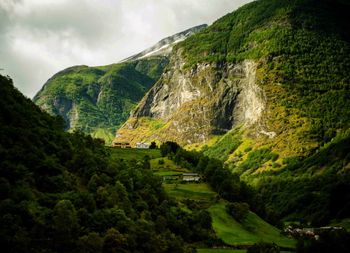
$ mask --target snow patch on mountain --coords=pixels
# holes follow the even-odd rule
[[[201,24],[203,25],[196,26],[176,34],[168,37],[161,40],[153,46],[139,53],[122,60],[121,62],[132,61],[137,60],[148,57],[155,56],[167,56],[171,53],[173,46],[189,37],[194,34],[206,28],[208,26],[205,24]]]

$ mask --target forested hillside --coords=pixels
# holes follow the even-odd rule
[[[161,186],[161,180],[151,172],[147,159],[141,162],[123,160],[117,157],[111,158],[108,149],[102,145],[101,141],[77,132],[71,134],[64,132],[63,120],[59,117],[53,117],[42,111],[33,103],[17,91],[8,77],[0,76],[0,187],[1,191],[0,208],[0,245],[3,252],[186,252],[190,251],[190,243],[215,241],[215,236],[212,230],[210,217],[204,211],[185,212],[180,209],[175,202],[168,198]],[[209,220],[203,219],[208,216]]]
[[[79,66],[71,67],[58,73],[48,80],[41,90],[34,98],[34,102],[46,111],[53,115],[61,115],[65,120],[67,129],[74,130],[78,130],[90,134],[94,137],[102,138],[110,145],[116,130],[128,117],[129,113],[152,85],[157,81],[168,61],[166,57],[158,56],[132,62],[128,62],[97,67]]]

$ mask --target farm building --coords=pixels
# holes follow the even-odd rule
[[[183,173],[182,176],[182,181],[187,182],[199,182],[201,180],[201,176],[197,173]]]
[[[112,147],[119,148],[131,148],[131,146],[129,142],[113,142],[112,145]]]

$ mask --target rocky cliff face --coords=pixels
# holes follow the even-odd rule
[[[130,119],[118,133],[119,136],[128,135],[124,130],[134,131],[139,125],[138,118],[147,117],[164,122],[165,126],[149,136],[139,136],[143,138],[151,138],[155,135],[162,141],[173,139],[183,144],[188,144],[207,141],[212,135],[223,134],[236,126],[244,125],[249,126],[257,122],[260,118],[265,108],[265,98],[264,91],[256,84],[256,71],[257,65],[255,61],[248,60],[235,64],[203,63],[189,69],[184,68],[185,62],[181,55],[180,49],[171,59],[166,71],[162,75],[160,79],[146,95],[132,115]],[[131,141],[136,142],[141,140],[136,139]]]

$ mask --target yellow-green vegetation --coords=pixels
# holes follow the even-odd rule
[[[153,135],[154,132],[164,127],[164,121],[148,117],[144,117],[136,118],[130,117],[124,125],[124,127],[120,128],[117,133],[119,137],[118,136],[117,140],[130,142],[132,146],[133,145],[140,141],[147,142],[156,141],[159,145],[158,137],[155,135]]]
[[[99,138],[104,140],[106,145],[109,146],[111,145],[114,138],[114,134],[112,134],[112,131],[107,129],[101,128],[95,128],[91,134],[91,136],[94,138]]]
[[[281,235],[279,230],[271,225],[267,223],[255,214],[250,212],[244,221],[240,223],[235,220],[226,212],[225,207],[225,202],[222,201],[213,205],[208,209],[211,214],[213,221],[213,227],[217,234],[225,243],[233,245],[242,244],[250,245],[262,241],[269,242],[273,242],[280,246],[291,247],[295,247],[295,241],[286,237]]]
[[[151,167],[154,171],[163,170],[167,171],[180,172],[184,172],[189,171],[186,169],[181,167],[176,164],[170,159],[166,157],[158,157],[160,158],[153,159],[150,161]]]
[[[224,161],[226,161],[230,155],[231,154],[241,145],[242,141],[242,132],[240,128],[236,128],[226,134],[221,138],[213,145],[209,148],[205,147],[201,150],[203,151],[205,155]]]
[[[138,160],[142,160],[147,156],[151,159],[157,158],[161,156],[159,150],[157,149],[138,149],[134,148],[128,149],[118,148],[114,148],[110,147],[109,150],[111,155],[111,159],[115,159],[113,160],[120,159],[131,160],[133,159]]]

